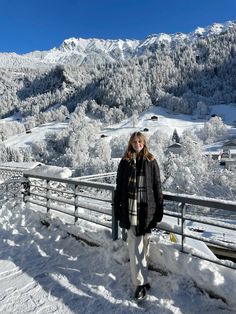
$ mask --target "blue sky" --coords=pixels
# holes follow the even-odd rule
[[[114,39],[122,38],[142,39],[151,34],[163,32],[168,34],[178,32],[189,33],[199,26],[205,27],[215,22],[222,23],[230,20],[236,22],[236,0],[0,0],[0,52],[15,52],[20,54],[36,50],[48,50],[54,47],[58,47],[62,43],[64,39],[72,37]]]

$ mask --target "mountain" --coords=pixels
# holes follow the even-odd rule
[[[113,62],[123,60],[144,54],[148,51],[152,52],[163,45],[167,45],[170,49],[174,49],[178,45],[188,45],[194,42],[200,38],[212,37],[223,33],[229,29],[236,30],[236,22],[229,21],[223,24],[215,23],[205,28],[200,27],[188,34],[179,33],[171,34],[160,33],[147,36],[144,40],[126,39],[125,40],[95,39],[71,38],[64,40],[60,47],[52,49],[48,51],[36,51],[21,55],[18,55],[14,53],[0,53],[0,68],[9,67],[43,67],[57,64],[68,65],[92,64],[96,63]]]
[[[203,116],[208,113],[208,106],[219,103],[236,103],[236,22],[229,21],[223,24],[213,24],[205,28],[200,27],[188,34],[177,33],[173,34],[153,34],[148,36],[143,40],[117,40],[70,38],[65,40],[58,48],[54,48],[48,51],[36,51],[21,55],[13,53],[0,53],[0,117],[6,117],[14,113],[19,113],[24,117],[40,114],[41,116],[51,108],[65,107],[71,113],[82,104],[86,111],[91,113],[97,118],[102,119],[106,122],[117,122],[126,117],[132,115],[134,111],[141,112],[147,109],[152,105],[161,106],[177,113],[193,114],[196,110]],[[49,115],[36,119],[41,120],[48,122]],[[67,114],[64,108],[63,113]]]

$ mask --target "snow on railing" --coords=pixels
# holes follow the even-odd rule
[[[4,181],[3,182],[13,177],[22,177],[23,173],[23,169],[19,169],[7,167],[0,167],[0,181]]]
[[[51,211],[65,214],[74,218],[75,224],[79,219],[87,221],[112,229],[112,237],[115,241],[118,237],[118,222],[114,219],[113,197],[115,186],[110,184],[91,181],[83,179],[91,179],[91,176],[85,177],[66,179],[55,177],[49,177],[43,176],[29,172],[24,172],[24,177],[28,179],[29,184],[25,194],[24,201],[29,204],[34,204],[45,208],[47,212]],[[102,174],[96,177],[100,179],[106,177]]]
[[[6,180],[0,184],[0,200],[18,199],[22,199],[22,195],[24,194],[25,190],[26,185],[27,187],[28,182],[25,178],[16,176],[18,177],[13,177],[9,179]]]
[[[28,181],[28,185],[25,191],[24,201],[29,204],[35,204],[43,207],[47,212],[51,211],[65,214],[74,217],[75,224],[80,219],[94,223],[112,229],[112,237],[114,241],[118,238],[118,223],[115,218],[114,212],[113,201],[115,185],[111,184],[93,181],[106,178],[107,174],[96,175],[77,178],[64,179],[56,177],[50,177],[24,172],[24,176]],[[227,250],[228,254],[235,258],[236,246],[236,242],[228,242],[223,239],[218,239],[213,236],[206,235],[209,226],[220,229],[224,233],[229,230],[236,231],[236,225],[232,223],[223,222],[219,220],[210,218],[203,214],[203,209],[219,209],[223,211],[229,211],[236,214],[236,202],[188,195],[164,192],[165,209],[164,214],[165,219],[171,218],[178,221],[174,223],[162,222],[156,225],[158,229],[180,236],[180,248],[182,252],[186,253],[205,260],[234,269],[236,269],[236,264],[231,261],[224,261],[220,260],[215,257],[207,256],[193,252],[189,252],[189,246],[186,240],[189,239],[206,243],[208,247]],[[187,223],[199,223],[204,228],[200,235],[198,230],[191,230]],[[191,210],[196,206],[200,207],[200,213],[195,214]],[[177,211],[173,211],[173,205],[177,205]]]

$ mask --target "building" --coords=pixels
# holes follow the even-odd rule
[[[225,166],[226,169],[231,170],[236,169],[236,139],[232,139],[232,140],[225,142],[222,147],[222,152],[220,158],[220,164]]]
[[[182,145],[179,143],[175,143],[167,147],[166,152],[167,154],[170,153],[178,155],[181,153],[181,149]]]

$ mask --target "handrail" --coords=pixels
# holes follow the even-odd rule
[[[179,202],[187,204],[197,205],[201,206],[214,208],[227,210],[234,211],[236,212],[236,203],[235,201],[217,200],[212,198],[202,197],[184,194],[177,194],[168,192],[164,192],[164,199],[167,200]]]
[[[227,244],[222,241],[204,237],[203,235],[199,236],[190,231],[189,230],[186,224],[187,221],[199,222],[201,224],[209,225],[226,230],[236,230],[236,226],[225,223],[220,224],[219,222],[209,220],[204,217],[200,217],[192,214],[190,215],[186,213],[186,206],[195,205],[205,207],[231,211],[236,213],[236,201],[229,201],[184,194],[177,194],[164,191],[163,194],[164,200],[167,201],[178,203],[180,209],[178,213],[168,210],[164,210],[164,216],[169,217],[169,216],[179,220],[180,225],[168,229],[162,222],[157,226],[160,230],[164,230],[178,234],[181,236],[181,251],[188,254],[190,254],[186,247],[186,238],[190,238],[205,242],[209,245],[225,248],[229,250],[236,250],[236,244],[229,243]],[[89,217],[82,216],[79,212],[80,208],[85,208],[91,210],[80,201],[80,198],[83,198],[83,193],[78,193],[78,189],[82,187],[96,190],[106,191],[110,193],[107,199],[99,199],[96,194],[93,198],[100,202],[108,209],[110,207],[110,215],[112,215],[111,227],[113,240],[118,239],[118,223],[115,218],[114,208],[113,204],[115,185],[111,184],[93,181],[88,180],[88,176],[77,179],[66,179],[55,177],[51,177],[35,174],[26,170],[24,173],[24,177],[28,179],[29,185],[25,197],[25,201],[36,204],[38,200],[32,200],[31,196],[31,188],[36,188],[35,185],[31,184],[31,179],[36,179],[43,180],[48,183],[42,187],[45,189],[44,193],[40,195],[41,198],[45,198],[45,202],[40,201],[47,207],[47,211],[52,210],[57,211],[57,206],[52,201],[60,203],[60,198],[55,198],[51,193],[50,182],[64,183],[64,187],[63,194],[68,192],[68,194],[73,199],[63,199],[62,203],[67,204],[71,208],[70,215],[75,216],[75,223],[78,218],[89,220]],[[228,261],[224,262],[219,260],[201,256],[194,253],[192,255],[205,260],[234,269],[236,269],[236,264]],[[90,177],[98,179],[106,177],[102,174],[100,175],[94,175]],[[109,227],[109,224],[103,223],[96,220],[96,222],[91,218],[91,222],[105,225]],[[56,192],[58,188],[53,185],[53,191]],[[67,186],[74,186],[73,190],[69,190]],[[63,193],[59,189],[57,193]],[[62,212],[61,206],[58,211]],[[92,211],[96,211],[96,207]]]

